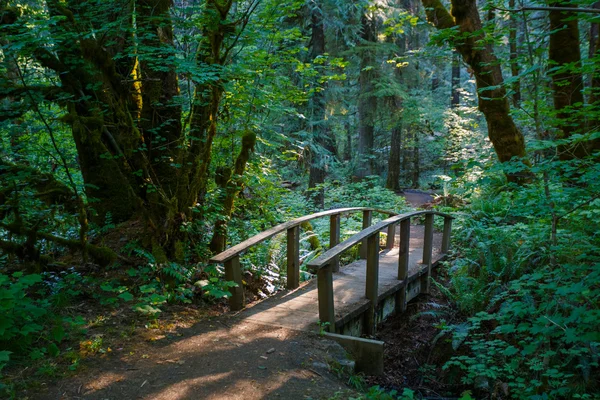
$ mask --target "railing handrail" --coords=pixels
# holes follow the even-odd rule
[[[411,218],[422,215],[436,215],[451,219],[455,218],[448,214],[431,210],[425,210],[421,211],[418,211],[396,215],[389,218],[369,227],[364,229],[347,239],[328,250],[316,258],[312,260],[307,264],[307,268],[313,272],[313,273],[326,266],[336,257],[345,251],[362,242],[367,238],[381,231],[385,228]]]
[[[328,210],[300,217],[296,219],[282,223],[260,233],[212,257],[209,261],[211,263],[223,263],[230,260],[251,247],[260,243],[278,234],[300,225],[305,222],[322,217],[361,211],[370,211],[390,215],[398,215],[398,213],[393,211],[378,209],[367,207],[351,207]]]

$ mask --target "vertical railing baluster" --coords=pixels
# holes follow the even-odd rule
[[[423,252],[422,264],[430,264],[432,256],[433,234],[433,222],[434,214],[425,214],[425,224],[424,237]]]
[[[372,211],[370,210],[365,210],[363,211],[363,215],[362,228],[363,230],[371,226],[372,218]],[[360,259],[366,259],[367,257],[367,239],[364,239],[361,244],[360,249]]]
[[[238,255],[224,262],[225,272],[225,279],[228,281],[232,281],[236,283],[238,287],[231,287],[229,288],[231,295],[229,299],[230,308],[234,311],[241,310],[244,306],[244,291],[242,277],[241,268],[239,260],[239,255]]]
[[[424,236],[423,253],[423,257],[422,264],[427,265],[427,272],[421,278],[421,293],[429,293],[433,253],[433,228],[434,214],[426,214],[425,219],[425,229]]]
[[[386,249],[390,250],[393,249],[395,242],[395,238],[396,224],[392,224],[388,226],[387,231]]]
[[[329,332],[335,332],[335,315],[334,304],[333,281],[333,273],[331,264],[330,263],[317,271],[318,304],[319,312],[319,319],[321,324],[329,323]]]
[[[295,226],[287,230],[287,289],[295,289],[299,287],[300,274],[299,247],[299,235],[300,233],[299,226]]]
[[[410,240],[410,218],[400,221],[400,236],[399,251],[398,274],[398,280],[404,281],[404,285],[397,295],[396,302],[396,309],[402,312],[406,311],[406,299],[408,274],[409,270]]]
[[[379,232],[367,237],[367,257],[366,262],[367,266],[366,275],[366,289],[365,294],[367,299],[371,302],[370,307],[367,311],[365,323],[365,330],[367,334],[372,334],[375,332],[376,322],[376,313],[378,298],[379,265]]]
[[[451,233],[452,219],[451,217],[444,217],[444,224],[443,231],[442,244],[441,253],[444,254],[448,253],[450,246]]]
[[[334,247],[339,244],[340,236],[340,223],[341,217],[339,213],[334,215],[330,216],[330,249]],[[332,272],[339,272],[339,256],[336,256],[332,261]]]

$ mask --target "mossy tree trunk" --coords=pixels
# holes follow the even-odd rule
[[[172,0],[122,0],[81,2],[73,0],[47,0],[48,13],[58,22],[49,25],[51,47],[40,43],[26,25],[13,21],[18,28],[16,39],[29,38],[31,53],[42,67],[54,72],[60,84],[50,98],[67,111],[62,121],[70,126],[86,188],[86,196],[98,222],[103,222],[109,213],[115,223],[135,218],[145,220],[148,231],[148,245],[155,249],[158,261],[181,257],[181,222],[191,219],[191,207],[204,200],[208,182],[213,140],[217,132],[218,112],[224,89],[221,73],[240,22],[229,22],[227,18],[233,0],[207,0],[202,16],[209,19],[201,32],[196,58],[197,71],[210,70],[212,79],[194,78],[195,92],[187,132],[183,129],[178,77],[178,67],[171,14]],[[35,88],[14,87],[9,90],[39,90]]]
[[[454,44],[463,59],[471,68],[475,77],[478,91],[479,107],[486,119],[488,130],[488,134],[499,160],[503,162],[507,162],[514,158],[526,160],[526,154],[524,138],[521,132],[516,126],[510,113],[510,108],[499,62],[493,52],[492,46],[486,39],[475,0],[452,0],[452,13],[451,15],[439,0],[422,0],[427,16],[428,21],[440,29],[458,28],[459,33]],[[508,179],[512,181],[522,181],[522,175],[507,174]]]

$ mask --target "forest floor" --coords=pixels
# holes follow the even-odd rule
[[[339,345],[318,335],[238,321],[237,316],[223,315],[206,319],[187,329],[179,329],[169,334],[159,334],[154,338],[149,337],[128,343],[128,348],[111,351],[88,361],[77,375],[48,385],[44,389],[29,393],[23,393],[24,398],[35,399],[266,399],[327,399],[337,395],[347,398],[356,394],[342,381],[343,372],[332,367],[346,354]]]
[[[451,385],[441,382],[445,373],[441,368],[448,359],[448,355],[452,354],[447,336],[442,335],[439,326],[455,323],[456,315],[446,297],[435,285],[431,285],[431,294],[418,296],[414,301],[410,302],[405,313],[391,317],[379,327],[375,338],[385,342],[384,353],[384,375],[366,378],[369,385],[378,385],[389,390],[396,390],[401,394],[403,388],[409,388],[422,397],[415,398],[442,398],[459,395],[462,389],[462,385]],[[447,279],[442,268],[433,277],[439,284],[443,285]]]
[[[163,313],[159,320],[143,322],[125,312],[107,316],[93,327],[94,338],[78,350],[87,356],[80,361],[76,371],[53,379],[52,374],[21,386],[29,388],[16,395],[20,399],[185,399],[191,398],[214,399],[321,399],[358,397],[355,387],[367,384],[376,384],[389,389],[409,387],[424,393],[435,393],[442,389],[430,376],[435,359],[430,352],[438,332],[430,315],[444,309],[446,305],[438,290],[427,297],[421,296],[409,306],[408,313],[391,319],[379,331],[376,338],[386,342],[385,353],[385,376],[363,380],[342,368],[346,355],[339,345],[316,334],[260,325],[245,321],[219,307],[201,310],[182,307]],[[407,190],[403,195],[412,206],[418,207],[434,200],[429,193]]]

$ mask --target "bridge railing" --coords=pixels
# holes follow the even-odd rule
[[[294,289],[299,286],[300,278],[300,259],[299,254],[300,226],[304,223],[319,218],[330,216],[330,248],[336,247],[340,239],[340,224],[342,215],[351,213],[362,212],[362,229],[371,227],[373,212],[389,215],[397,215],[396,212],[365,207],[353,207],[329,210],[305,216],[277,225],[242,242],[212,257],[208,262],[224,264],[226,280],[237,282],[237,287],[230,288],[231,295],[229,299],[231,310],[243,309],[245,303],[240,258],[241,254],[250,248],[280,233],[287,232],[287,289]],[[329,259],[328,264],[332,272],[337,272],[339,268],[339,256],[334,256]],[[387,248],[392,248],[394,243],[394,227],[389,227],[388,234]],[[361,259],[366,259],[368,246],[365,238],[360,250]]]
[[[334,331],[336,326],[334,300],[333,277],[334,268],[333,263],[339,259],[340,254],[357,244],[366,241],[366,269],[365,296],[370,302],[370,306],[367,311],[365,325],[367,333],[372,333],[376,323],[376,311],[378,300],[379,263],[379,234],[382,230],[387,228],[389,232],[395,232],[395,227],[400,223],[400,237],[398,267],[398,280],[404,281],[404,285],[400,291],[399,299],[401,311],[405,311],[407,299],[407,285],[409,274],[409,258],[410,224],[411,218],[423,215],[425,216],[425,227],[422,259],[421,264],[427,265],[427,270],[424,282],[426,286],[421,291],[428,292],[432,264],[433,250],[434,216],[440,216],[444,218],[444,222],[441,249],[441,254],[447,254],[450,245],[451,225],[453,217],[448,214],[432,211],[417,211],[393,216],[365,229],[333,247],[307,264],[307,268],[317,274],[319,317],[321,323],[328,323],[330,331]],[[388,234],[387,248],[392,248],[395,234]]]

